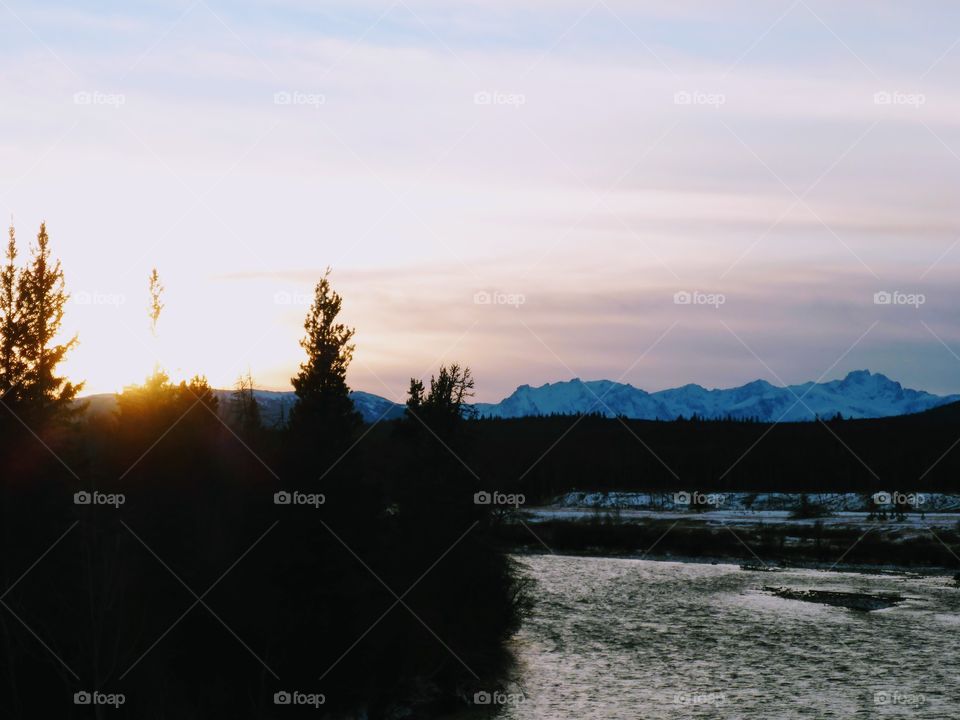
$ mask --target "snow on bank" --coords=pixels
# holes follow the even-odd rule
[[[707,493],[687,490],[674,492],[650,493],[610,492],[571,492],[557,498],[550,506],[554,508],[577,509],[616,509],[687,512],[691,510],[747,512],[794,511],[805,501],[811,505],[818,506],[829,512],[869,512],[877,508],[891,510],[895,500],[918,512],[960,512],[960,495],[939,493],[908,493],[892,490],[875,493],[748,493],[744,492],[724,493]]]

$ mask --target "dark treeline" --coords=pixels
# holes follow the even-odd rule
[[[563,416],[471,421],[477,457],[475,470],[485,484],[510,493],[524,493],[527,503],[544,503],[567,491],[660,491],[695,490],[723,492],[874,492],[885,490],[960,492],[960,446],[954,447],[960,433],[960,403],[909,416],[864,420],[840,420],[774,424],[739,420],[725,421],[681,420],[670,422]],[[390,443],[390,429],[383,428],[370,440],[371,450],[363,455],[376,463],[380,454],[371,447],[378,442]]]
[[[139,718],[436,717],[471,700],[476,690],[495,690],[510,672],[506,643],[528,601],[505,553],[493,541],[495,516],[474,501],[477,444],[462,408],[474,385],[468,368],[446,366],[426,385],[413,380],[406,418],[377,431],[377,463],[370,462],[371,439],[349,400],[346,373],[353,352],[352,330],[338,321],[341,300],[325,275],[317,285],[301,343],[305,357],[293,382],[298,397],[285,429],[262,428],[249,374],[238,382],[226,424],[218,416],[218,401],[204,377],[175,383],[157,366],[144,383],[119,394],[116,413],[89,415],[77,412],[76,387],[55,372],[73,343],[55,345],[67,297],[62,270],[51,257],[43,227],[29,264],[18,267],[12,233],[0,289],[0,405],[0,523],[0,716],[5,718],[108,717],[112,706],[75,704],[76,692],[123,698],[122,716]],[[156,331],[162,287],[155,273],[151,278],[151,325]]]

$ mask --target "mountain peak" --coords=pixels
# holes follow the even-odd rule
[[[849,373],[839,384],[844,387],[848,388],[853,387],[873,388],[875,392],[885,392],[900,393],[903,389],[901,384],[880,373],[872,373],[868,370],[857,370]]]

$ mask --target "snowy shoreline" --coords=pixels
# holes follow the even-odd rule
[[[871,527],[884,530],[922,530],[926,528],[943,529],[955,527],[960,520],[960,512],[908,512],[900,519],[871,519],[869,512],[839,512],[816,517],[792,517],[792,511],[780,510],[760,511],[710,510],[703,511],[624,509],[617,508],[542,506],[525,508],[520,511],[527,522],[538,523],[557,521],[588,521],[602,520],[614,523],[626,523],[642,521],[683,521],[684,523],[736,527],[741,526],[770,525],[789,527],[811,526],[818,523],[825,527],[837,528],[852,527]]]
[[[543,549],[577,556],[618,557],[707,564],[732,563],[757,572],[776,572],[782,567],[874,573],[915,573],[954,576],[960,566],[953,549],[960,533],[960,495],[930,494],[916,507],[900,507],[901,513],[894,512],[894,506],[867,511],[845,510],[871,497],[857,494],[729,494],[724,503],[695,509],[673,502],[672,493],[568,493],[547,506],[521,507],[506,516],[505,535],[521,553]]]
[[[547,508],[567,509],[672,511],[679,512],[715,513],[724,511],[746,513],[776,512],[789,513],[801,507],[804,501],[832,513],[867,513],[875,509],[893,509],[894,501],[900,500],[914,513],[960,513],[960,494],[910,492],[893,489],[879,489],[871,493],[843,493],[709,492],[699,492],[695,489],[683,489],[674,491],[654,492],[570,492],[555,499]],[[886,495],[880,499],[889,501],[878,505],[875,496]]]

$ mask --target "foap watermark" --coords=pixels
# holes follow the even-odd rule
[[[705,293],[697,290],[691,291],[681,290],[673,294],[673,302],[677,305],[703,305],[712,306],[717,309],[726,303],[726,296],[720,293]]]
[[[673,100],[675,105],[683,105],[706,106],[717,109],[726,103],[726,97],[724,93],[710,92],[706,92],[698,90],[689,91],[687,90],[682,90],[674,93]]]
[[[314,93],[295,90],[289,91],[279,91],[274,93],[273,99],[274,105],[297,106],[307,106],[317,109],[326,104],[326,96],[321,93]]]
[[[873,100],[875,105],[888,105],[909,106],[918,109],[926,103],[926,96],[921,93],[910,93],[899,91],[880,91],[873,94]]]
[[[895,705],[912,707],[916,707],[925,704],[926,701],[925,694],[905,692],[898,689],[887,689],[876,691],[873,696],[874,704],[878,706],[884,705]]]
[[[525,495],[521,493],[504,493],[496,491],[478,491],[473,495],[474,504],[479,505],[491,505],[517,507],[521,505],[525,504]]]
[[[97,91],[79,91],[73,94],[73,104],[78,105],[90,106],[92,105],[118,108],[126,104],[126,95],[119,93],[108,93]]]
[[[482,690],[474,693],[473,704],[490,706],[495,705],[499,706],[506,705],[514,705],[522,703],[527,699],[522,692],[513,693],[509,693],[501,691],[488,691]]]
[[[297,491],[279,491],[274,494],[274,505],[312,506],[316,509],[325,504],[325,495],[321,493],[305,493]]]
[[[726,702],[726,695],[721,692],[679,692],[674,694],[673,699],[674,704],[686,706],[703,706],[724,705]]]
[[[312,294],[308,293],[293,293],[286,291],[279,291],[274,294],[273,299],[274,304],[278,305],[293,306],[306,306],[311,304],[314,298]]]
[[[724,504],[726,500],[725,494],[711,493],[704,493],[697,491],[678,491],[674,493],[674,505],[688,507],[693,506],[703,506],[718,507]]]
[[[873,294],[873,300],[875,305],[886,305],[909,306],[917,308],[926,303],[926,298],[924,294],[920,293],[907,293],[899,291],[879,291]]]
[[[75,705],[87,705],[108,706],[116,709],[125,703],[126,699],[124,693],[105,693],[98,691],[79,691],[73,694],[73,701]]]
[[[499,106],[511,106],[517,108],[523,106],[526,102],[526,96],[522,93],[482,90],[474,93],[473,99],[474,105],[479,105],[488,106],[492,105]]]
[[[116,293],[107,293],[95,291],[79,291],[73,294],[71,298],[74,304],[88,306],[109,306],[118,307],[126,303],[126,299],[125,295]]]
[[[83,505],[110,506],[116,509],[125,504],[126,501],[124,493],[105,493],[97,491],[79,491],[73,494],[73,501],[75,505]]]
[[[927,501],[926,495],[922,493],[905,493],[898,491],[889,492],[885,491],[880,491],[871,496],[874,503],[879,506],[891,506],[900,507],[904,506],[917,507],[924,505]]]
[[[324,694],[320,693],[306,693],[298,691],[279,691],[274,694],[274,705],[306,706],[316,709],[325,703],[326,699]]]
[[[473,299],[474,304],[479,305],[503,305],[518,308],[526,302],[525,295],[518,293],[508,293],[497,291],[490,292],[486,291],[479,291],[474,294]]]

